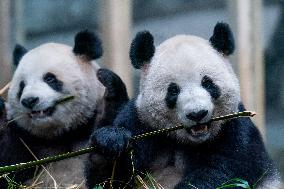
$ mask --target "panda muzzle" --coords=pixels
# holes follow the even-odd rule
[[[55,109],[55,107],[53,106],[51,107],[50,107],[44,110],[34,111],[33,111],[30,113],[29,114],[30,117],[33,118],[43,118],[49,116],[51,116],[53,113]]]

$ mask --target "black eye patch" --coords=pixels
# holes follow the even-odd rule
[[[212,79],[207,76],[204,76],[201,82],[202,87],[206,89],[209,93],[213,99],[216,99],[220,97],[221,93],[221,91],[219,87],[214,83]]]
[[[175,83],[170,83],[167,90],[167,94],[165,99],[166,103],[166,105],[169,107],[167,108],[173,109],[175,107],[178,97],[178,96],[180,92],[180,87]]]
[[[63,87],[63,82],[57,79],[55,75],[49,72],[45,74],[43,78],[43,81],[49,85],[50,87],[56,91],[61,92]]]
[[[20,99],[22,95],[23,91],[25,87],[25,85],[24,81],[21,81],[19,85],[19,90],[17,95],[18,99]]]

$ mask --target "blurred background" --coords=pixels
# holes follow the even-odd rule
[[[129,45],[136,32],[143,30],[149,30],[154,36],[156,45],[168,38],[178,34],[193,34],[209,39],[212,33],[215,24],[219,21],[229,22],[235,35],[237,48],[236,53],[231,59],[234,68],[240,80],[243,100],[248,110],[254,110],[258,113],[255,120],[263,135],[268,149],[272,157],[281,171],[282,179],[284,176],[284,71],[284,0],[170,0],[58,0],[0,0],[0,89],[11,80],[13,70],[11,63],[11,53],[15,44],[19,43],[30,49],[47,42],[58,42],[73,45],[73,40],[76,33],[81,30],[86,29],[97,32],[103,42],[105,54],[99,63],[104,67],[110,68],[121,76],[126,83],[131,96],[136,95],[139,77],[139,72],[134,70],[130,64],[128,56]]]

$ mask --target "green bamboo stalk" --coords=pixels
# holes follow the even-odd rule
[[[60,99],[55,102],[55,105],[61,104],[74,99],[76,97],[72,95],[67,95],[69,96],[66,96]]]
[[[0,168],[0,174],[4,174],[11,173],[17,171],[34,167],[58,161],[65,159],[70,158],[88,153],[95,151],[95,147],[88,147],[90,148],[85,148],[74,152],[70,152],[63,154],[51,157],[47,157],[42,159],[23,163],[1,167]],[[169,128],[162,129],[142,134],[138,135],[132,137],[132,140],[139,140],[144,138],[147,137],[156,135],[173,131],[181,129],[185,128],[184,127],[180,125],[181,126],[177,126]],[[212,118],[209,122],[217,121],[242,117],[252,117],[257,114],[253,112],[247,111],[243,111],[245,112],[240,112],[223,116]],[[75,98],[70,96],[64,100],[64,103],[67,99],[69,100]]]
[[[247,111],[242,111],[244,112],[239,112],[231,114],[225,115],[226,116],[221,116],[214,118],[212,118],[209,122],[200,124],[196,124],[195,126],[200,125],[202,125],[210,123],[216,121],[231,119],[241,117],[252,117],[257,114],[255,112]],[[180,125],[172,127],[153,131],[146,133],[145,133],[132,137],[132,140],[138,140],[143,138],[148,137],[159,134],[166,133],[177,130],[183,129],[184,127],[183,125]]]
[[[13,172],[38,166],[46,164],[53,162],[62,160],[68,158],[74,157],[77,156],[91,152],[95,150],[95,147],[89,147],[91,148],[87,148],[79,150],[74,152],[70,152],[63,154],[51,157],[47,157],[42,159],[28,162],[24,163],[21,163],[13,165],[8,166],[0,167],[0,174],[12,173]]]

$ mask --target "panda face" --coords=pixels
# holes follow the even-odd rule
[[[194,36],[176,36],[166,41],[159,46],[149,65],[143,73],[142,77],[146,78],[141,81],[140,93],[137,100],[137,107],[140,118],[152,126],[157,129],[179,125],[183,125],[185,129],[169,133],[179,141],[183,143],[201,143],[215,137],[221,129],[222,121],[214,122],[209,125],[201,124],[209,121],[213,117],[224,115],[237,111],[240,100],[239,83],[226,58],[211,47],[208,41]],[[202,125],[195,126],[198,122]]]
[[[8,96],[8,118],[16,121],[18,125],[22,127],[37,136],[50,137],[59,135],[65,131],[87,122],[90,117],[93,116],[97,103],[103,96],[104,89],[97,79],[96,74],[97,66],[89,62],[84,62],[84,60],[74,55],[71,47],[61,44],[49,43],[38,47],[25,54],[21,60],[14,74]],[[71,101],[56,105],[56,101],[72,94],[75,98]]]

